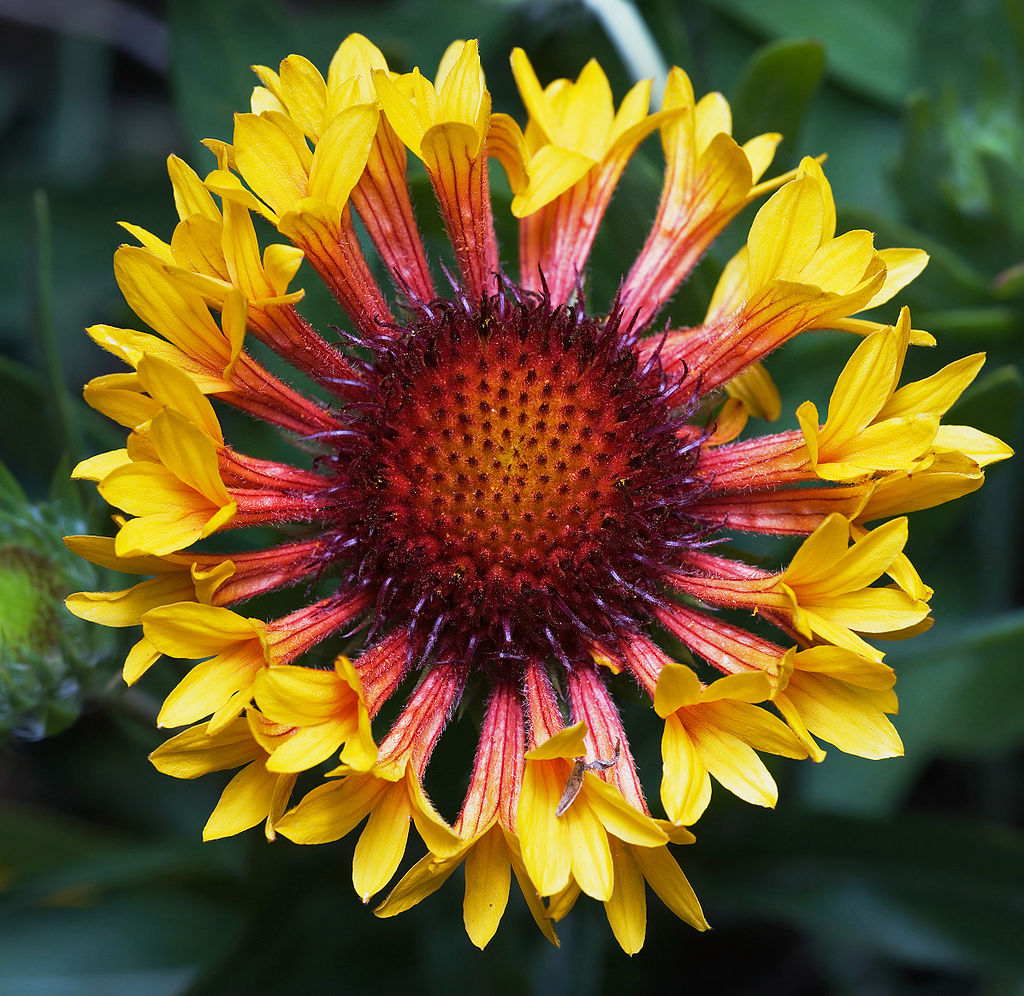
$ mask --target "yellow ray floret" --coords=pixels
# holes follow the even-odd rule
[[[357,843],[353,859],[353,885],[364,902],[383,888],[396,872],[405,852],[411,819],[431,852],[442,857],[453,855],[463,843],[438,814],[427,798],[411,764],[378,766],[367,772],[350,772],[344,768],[328,773],[343,776],[311,791],[277,823],[277,829],[286,837],[300,844],[322,843],[339,839],[370,817]]]
[[[215,592],[234,572],[234,565],[229,559],[215,564],[200,565],[187,555],[117,557],[114,538],[91,536],[68,536],[63,540],[70,550],[89,561],[119,572],[155,576],[124,590],[108,592],[81,592],[70,595],[65,601],[69,611],[80,617],[106,626],[121,627],[140,625],[143,614],[156,607],[191,601],[209,604]],[[144,635],[127,654],[123,670],[124,681],[131,686],[160,657],[160,652]]]
[[[850,545],[849,521],[837,513],[830,516],[803,543],[786,569],[772,584],[772,591],[786,603],[796,629],[806,637],[823,640],[879,662],[883,655],[860,638],[859,633],[884,634],[916,625],[926,618],[929,610],[926,602],[898,589],[868,586],[885,573],[902,552],[907,540],[907,520],[903,518],[891,520]]]
[[[943,504],[971,493],[981,487],[985,476],[980,464],[963,453],[955,452],[937,452],[928,466],[910,475],[894,475],[877,482],[873,487],[867,501],[855,520],[858,525]],[[1001,443],[1006,452],[998,454],[997,458],[1002,459],[1012,455],[1012,450]]]
[[[559,817],[556,812],[574,767],[574,759],[583,755],[587,726],[581,722],[554,735],[527,753],[517,816],[517,824],[525,866],[542,896],[552,896],[567,886],[571,876],[586,894],[605,902],[612,896],[614,877],[609,835],[641,847],[655,847],[667,843],[668,838],[652,819],[626,802],[618,789],[585,770],[579,794]]]
[[[135,368],[145,353],[159,357],[189,374],[205,394],[232,390],[232,375],[241,351],[245,333],[246,299],[240,292],[215,285],[222,310],[220,326],[213,318],[200,290],[175,277],[177,264],[170,264],[144,249],[122,245],[115,254],[114,271],[120,288],[138,316],[163,337],[104,325],[92,326],[87,331],[97,343]]]
[[[165,409],[153,418],[147,437],[155,452],[155,460],[132,460],[111,471],[99,484],[99,491],[109,503],[136,517],[125,522],[117,535],[115,548],[118,556],[161,555],[177,552],[227,524],[236,514],[237,506],[219,474],[216,445],[211,438],[176,411]]]
[[[275,839],[274,824],[284,813],[297,775],[268,771],[267,762],[277,748],[287,743],[294,734],[294,730],[271,723],[251,709],[247,716],[235,718],[212,734],[205,723],[186,730],[167,741],[153,752],[149,758],[158,771],[176,778],[193,779],[212,772],[241,767],[225,788],[203,831],[203,840],[212,840],[234,835],[265,821],[265,834],[269,840]]]
[[[196,603],[180,603],[149,610],[142,619],[145,636],[159,651],[170,656],[188,659],[206,658],[194,667],[166,698],[158,718],[159,726],[182,726],[212,715],[208,728],[212,734],[234,719],[250,703],[254,683],[259,672],[274,662],[273,649],[267,635],[267,624],[257,619],[244,617],[226,608]]]
[[[646,905],[645,882],[672,913],[696,929],[703,931],[709,927],[696,894],[666,845],[651,847],[631,844],[611,835],[609,841],[613,863],[614,885],[610,899],[604,903],[605,913],[616,939],[625,952],[630,955],[637,953],[643,946],[646,930]],[[695,839],[687,831],[664,821],[655,821],[673,844],[691,843]]]
[[[207,186],[226,197],[262,214],[286,234],[293,225],[291,215],[309,215],[337,229],[350,193],[362,174],[377,127],[376,103],[354,104],[339,111],[325,127],[311,152],[299,125],[284,113],[274,111],[236,115],[233,143],[235,167],[256,196],[249,195],[230,172],[216,171],[207,178]]]
[[[747,245],[727,264],[714,293],[705,321],[705,328],[730,327],[730,336],[721,337],[726,359],[730,350],[756,357],[767,352],[802,330],[821,328],[846,328],[848,316],[885,302],[926,265],[927,255],[914,250],[875,250],[872,233],[858,230],[835,236],[835,209],[830,187],[817,161],[806,157],[795,176],[760,209],[750,229]],[[911,343],[934,345],[934,337],[911,329]],[[878,323],[864,321],[851,331],[867,334],[883,327]]]
[[[274,667],[262,670],[257,676],[254,686],[254,696],[261,711],[271,721],[299,728],[288,744],[276,750],[268,763],[268,771],[295,772],[310,769],[326,759],[345,744],[340,761],[353,770],[366,771],[377,761],[377,748],[373,738],[359,674],[346,657],[338,657],[333,671],[294,666]]]
[[[984,363],[984,354],[974,354],[951,363],[934,375],[897,389],[911,333],[909,310],[904,308],[895,327],[885,327],[870,335],[855,352],[841,374],[832,393],[825,424],[819,428],[817,408],[808,400],[796,410],[816,475],[828,481],[851,481],[883,471],[916,471],[931,462],[938,437],[940,419],[973,380]]]
[[[884,664],[838,647],[819,646],[801,651],[791,648],[780,667],[778,689],[773,698],[775,704],[816,761],[825,756],[810,735],[818,736],[847,753],[871,759],[878,759],[903,755],[903,748],[899,736],[885,714],[897,712],[897,700],[892,688],[896,678],[893,670]]]
[[[510,143],[528,155],[523,165],[527,182],[513,199],[512,212],[517,218],[527,217],[555,199],[579,181],[594,167],[610,159],[629,156],[643,138],[654,131],[667,115],[663,113],[648,115],[651,81],[641,81],[630,90],[616,113],[608,79],[596,60],[590,60],[575,81],[557,80],[542,88],[524,50],[515,48],[511,58],[514,76],[530,118],[523,143]]]
[[[495,820],[468,841],[454,854],[444,858],[429,854],[419,861],[398,883],[384,902],[374,911],[378,917],[390,917],[404,912],[439,889],[461,864],[465,864],[464,922],[467,934],[474,945],[482,950],[494,935],[507,905],[512,877],[514,873],[535,922],[550,942],[557,945],[558,940],[544,906],[525,868],[518,839]]]
[[[129,429],[145,434],[157,414],[166,409],[175,410],[211,439],[219,449],[224,446],[224,437],[214,409],[193,378],[176,366],[159,356],[144,353],[139,359],[136,374],[111,374],[95,378],[86,385],[83,394],[86,401],[93,408]]]
[[[419,70],[393,81],[386,71],[376,70],[374,77],[381,108],[401,141],[435,173],[440,169],[441,159],[452,155],[455,149],[464,150],[470,160],[478,157],[487,134],[491,103],[480,62],[477,41],[454,42],[442,59],[436,86],[422,76]]]
[[[796,758],[807,757],[807,752],[786,726],[771,714],[751,704],[768,700],[774,686],[766,673],[728,674],[704,688],[691,668],[667,662],[659,678],[654,701],[655,710],[666,722],[662,743],[663,769],[661,800],[670,819],[687,826],[697,821],[711,800],[711,775],[733,793],[751,804],[773,807],[778,795],[776,784],[755,750]]]

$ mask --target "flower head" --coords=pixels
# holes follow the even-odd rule
[[[143,626],[124,672],[134,682],[163,655],[197,661],[166,699],[160,725],[192,725],[153,753],[154,765],[177,778],[238,767],[204,833],[215,838],[264,822],[267,834],[306,844],[331,842],[362,826],[352,868],[355,890],[367,902],[396,876],[414,825],[427,850],[376,910],[386,918],[424,899],[464,865],[466,931],[481,948],[497,930],[514,877],[545,937],[583,893],[603,903],[616,939],[631,954],[644,943],[646,883],[679,916],[701,930],[707,922],[669,846],[684,843],[710,800],[712,779],[751,804],[775,805],[778,788],[759,753],[822,759],[819,739],[868,758],[896,754],[894,675],[874,642],[927,626],[929,590],[905,556],[907,513],[980,487],[984,465],[1010,454],[1000,441],[941,419],[982,365],[978,355],[901,388],[902,361],[910,346],[934,341],[903,313],[894,327],[856,316],[893,296],[926,262],[918,250],[876,248],[870,232],[837,233],[831,190],[817,160],[766,180],[779,135],[735,141],[724,97],[696,98],[685,72],[673,68],[660,111],[649,113],[650,84],[638,83],[617,106],[599,64],[543,87],[521,49],[511,59],[529,121],[493,113],[476,42],[454,42],[435,74],[394,72],[369,40],[353,35],[342,43],[325,76],[299,55],[258,73],[250,111],[236,116],[232,143],[208,142],[218,161],[204,180],[177,158],[168,161],[179,221],[169,241],[127,225],[142,245],[118,250],[114,270],[127,299],[151,333],[97,326],[89,333],[134,370],[92,381],[86,399],[130,430],[127,447],[86,460],[78,469],[116,509],[117,536],[68,540],[84,558],[147,578],[125,591],[77,593],[67,602],[74,613],[107,626]],[[588,310],[580,279],[616,183],[640,141],[660,132],[666,177],[650,234],[607,314]],[[823,424],[810,401],[797,410],[799,429],[738,438],[748,417],[776,417],[779,400],[762,360],[798,333],[825,327],[864,336],[838,380]],[[717,234],[747,204],[769,194],[697,327],[655,330],[656,316]],[[435,748],[460,706],[479,699],[484,719],[463,805],[449,825],[423,787]],[[663,728],[662,818],[649,807],[613,692],[635,680]],[[439,294],[407,191],[408,151],[428,175],[457,265]],[[232,406],[271,425],[294,444],[291,458],[274,460],[234,449],[216,414]],[[489,158],[505,167],[519,230],[518,277],[502,267],[489,188]],[[305,258],[344,311],[339,334],[311,326],[290,283]],[[796,553],[769,570],[716,546],[746,533],[798,538]],[[276,379],[251,350],[253,337],[303,376],[305,391]],[[294,609],[268,619],[256,597],[289,587]],[[265,548],[232,537],[252,526],[282,539]],[[394,289],[381,288],[364,253],[371,243]],[[293,800],[296,782],[327,765],[324,782]],[[285,240],[260,249],[253,213]],[[322,643],[334,667],[311,652]]]

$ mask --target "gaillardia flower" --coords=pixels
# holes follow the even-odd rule
[[[360,827],[352,881],[365,902],[388,886],[404,862],[411,821],[426,848],[376,910],[387,917],[418,903],[464,866],[466,931],[482,947],[496,931],[514,877],[546,937],[582,892],[602,902],[621,947],[637,952],[646,932],[645,882],[674,913],[701,930],[707,923],[670,846],[688,842],[716,781],[745,801],[771,807],[778,791],[761,754],[821,759],[819,740],[867,758],[899,754],[892,672],[874,643],[927,627],[929,590],[904,555],[908,513],[979,488],[985,465],[1010,453],[997,439],[941,419],[983,364],[979,354],[900,387],[906,350],[934,341],[903,313],[892,327],[858,315],[890,299],[925,266],[922,251],[877,248],[864,230],[837,235],[832,191],[815,159],[765,181],[779,135],[733,140],[728,104],[716,93],[696,101],[685,72],[672,70],[660,111],[649,110],[650,83],[638,83],[617,107],[599,65],[543,87],[522,50],[511,56],[528,123],[492,111],[475,41],[452,44],[432,83],[419,72],[396,74],[369,40],[353,34],[339,48],[325,76],[299,55],[258,73],[251,112],[236,115],[232,143],[208,141],[218,164],[203,180],[175,156],[168,165],[180,221],[168,240],[126,225],[139,244],[117,250],[114,270],[128,303],[151,332],[96,326],[89,334],[132,368],[88,384],[88,403],[129,429],[126,448],[94,457],[76,468],[118,512],[116,537],[67,540],[86,559],[144,578],[128,590],[71,595],[71,611],[107,626],[142,626],[124,675],[135,683],[162,655],[198,661],[163,702],[159,725],[185,728],[152,754],[157,769],[182,779],[237,768],[204,832],[211,839],[255,826],[299,843],[330,843]],[[620,175],[638,144],[659,132],[666,174],[652,229],[606,314],[588,311],[583,288],[589,253]],[[748,417],[776,418],[780,399],[761,360],[807,329],[837,329],[861,337],[822,414],[809,401],[797,411],[797,428],[768,435],[746,432]],[[766,195],[743,248],[725,268],[702,325],[664,329],[656,317],[717,234],[742,208]],[[462,809],[447,822],[423,786],[434,749],[459,708],[480,724]],[[652,811],[614,698],[632,680],[663,726],[660,802]],[[431,263],[419,234],[406,178],[409,151],[423,164],[450,240],[454,269]],[[293,447],[287,460],[240,452],[223,435],[218,415],[227,405],[273,426]],[[340,304],[339,329],[312,328],[290,283],[304,259]],[[518,271],[496,241],[488,160],[503,166],[519,228]],[[783,537],[777,570],[741,559],[742,534]],[[260,248],[253,216],[283,239]]]

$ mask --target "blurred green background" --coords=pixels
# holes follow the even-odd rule
[[[1024,341],[1024,6],[1017,0],[847,0],[678,0],[317,2],[0,0],[0,461],[0,690],[0,995],[242,993],[265,987],[306,994],[368,991],[614,993],[654,986],[725,993],[1024,994],[1024,613],[1021,609],[1021,462],[994,467],[983,492],[912,518],[910,555],[935,592],[936,627],[924,637],[886,649],[898,672],[905,759],[869,763],[832,752],[822,766],[776,764],[782,800],[774,813],[743,806],[720,790],[681,859],[715,930],[698,936],[651,902],[647,947],[631,960],[618,951],[599,905],[584,900],[560,927],[561,951],[548,947],[515,896],[496,939],[480,954],[463,935],[459,878],[403,918],[377,922],[350,889],[351,841],[309,850],[248,836],[203,846],[198,835],[226,777],[185,784],[156,774],[145,757],[161,740],[152,723],[162,676],[126,693],[116,677],[126,640],[66,617],[59,604],[66,591],[112,585],[62,552],[61,533],[110,529],[94,494],[64,484],[68,466],[84,455],[120,445],[121,434],[81,406],[81,383],[118,367],[82,334],[87,324],[135,325],[115,286],[109,262],[126,219],[166,236],[175,220],[164,161],[174,151],[203,172],[214,164],[200,137],[230,138],[232,110],[247,108],[253,62],[274,66],[295,51],[325,67],[339,39],[356,29],[375,39],[395,68],[433,67],[451,38],[478,36],[495,106],[523,118],[506,57],[515,44],[527,49],[542,80],[573,75],[595,54],[621,96],[637,75],[656,75],[675,62],[691,73],[698,94],[718,88],[733,102],[737,138],[783,130],[780,169],[823,151],[840,210],[840,228],[869,227],[879,246],[919,245],[933,254],[929,270],[899,298],[940,345],[911,355],[907,376],[920,376],[963,354],[987,349],[990,363],[953,415],[1013,442],[1021,438],[1019,362]],[[649,140],[629,167],[595,251],[589,281],[594,301],[607,302],[645,235],[661,183],[661,150]],[[821,333],[790,344],[770,364],[784,394],[784,428],[801,400],[822,404],[853,342]],[[698,320],[722,264],[744,238],[750,214],[736,221],[671,305],[675,320]],[[653,715],[626,711],[654,796],[659,730]],[[463,785],[473,741],[468,731],[437,759],[452,758],[452,795]],[[419,215],[436,249],[441,229],[425,197]],[[312,294],[309,315],[323,324],[339,320]]]

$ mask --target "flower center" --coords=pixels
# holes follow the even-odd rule
[[[377,398],[368,419],[370,443],[354,474],[361,490],[366,557],[360,569],[378,585],[383,615],[410,613],[439,652],[520,656],[532,652],[578,653],[580,636],[605,634],[642,614],[642,605],[658,588],[659,570],[677,557],[680,539],[694,534],[683,508],[695,456],[678,441],[672,391],[655,371],[639,372],[630,337],[625,342],[617,321],[598,323],[576,308],[552,309],[542,298],[521,303],[503,291],[478,311],[447,303],[438,316],[408,328],[377,365]]]

